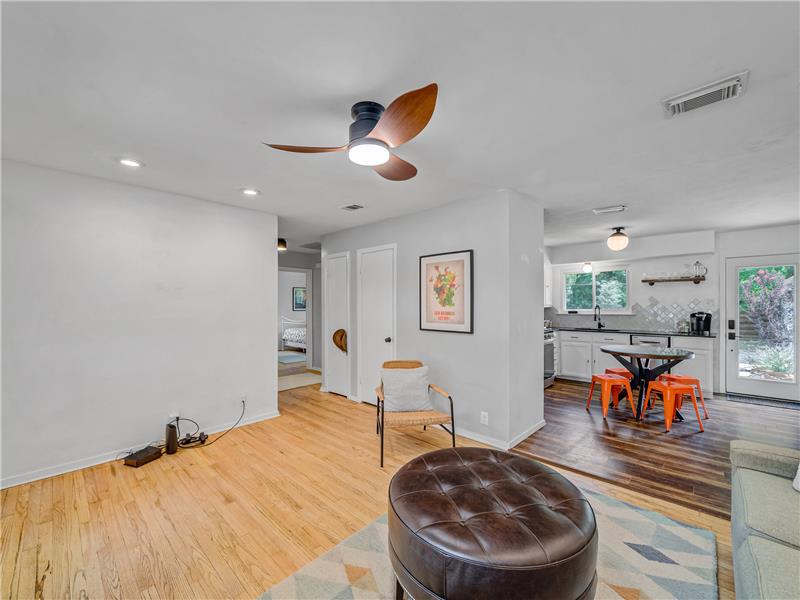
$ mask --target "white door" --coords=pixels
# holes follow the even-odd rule
[[[333,344],[333,333],[340,329],[345,329],[349,339],[350,333],[349,320],[350,316],[349,297],[349,253],[340,253],[326,256],[323,263],[324,305],[324,326],[323,353],[324,357],[323,374],[323,380],[324,390],[346,396],[350,395],[350,364],[348,355]]]
[[[358,398],[363,402],[376,403],[374,390],[380,382],[380,373],[383,362],[394,359],[396,355],[395,327],[396,301],[396,245],[390,245],[373,248],[357,250],[358,272],[357,299],[358,329]]]
[[[560,375],[566,378],[576,379],[587,381],[591,379],[591,368],[592,346],[591,342],[577,341],[579,342],[567,341],[562,341],[560,345]]]
[[[726,353],[726,391],[735,393],[800,401],[800,389],[797,376],[798,334],[797,320],[798,300],[796,281],[800,254],[787,254],[728,259],[726,267],[726,322],[720,327]]]

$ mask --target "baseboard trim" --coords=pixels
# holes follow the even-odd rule
[[[497,449],[505,450],[508,449],[506,442],[492,437],[466,430],[456,426],[456,435],[467,438],[488,445]]]
[[[521,433],[517,436],[508,442],[495,438],[456,427],[456,434],[458,435],[494,447],[494,448],[506,451],[520,443],[523,440],[546,425],[545,420],[541,420]]]
[[[536,423],[515,437],[510,440],[509,444],[509,448],[512,448],[519,444],[522,441],[537,431],[544,427],[546,423],[544,419]]]
[[[90,457],[38,469],[17,475],[0,479],[0,490],[31,482],[98,465],[107,462],[118,460],[132,449],[141,448],[152,442],[152,438],[137,444],[106,452]],[[268,413],[264,413],[244,419],[236,428],[281,416],[277,410]],[[230,428],[236,421],[232,421],[228,423],[203,429],[208,433],[216,433]]]

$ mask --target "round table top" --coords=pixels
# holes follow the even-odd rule
[[[620,355],[638,358],[674,360],[675,359],[690,359],[694,358],[694,352],[690,350],[652,345],[608,345],[600,347],[601,351],[614,355]]]

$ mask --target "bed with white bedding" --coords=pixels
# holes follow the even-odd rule
[[[281,327],[282,331],[281,335],[282,349],[288,347],[306,350],[306,325],[305,320],[294,320],[286,317],[282,317],[281,322]]]

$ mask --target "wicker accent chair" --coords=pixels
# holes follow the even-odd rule
[[[450,407],[450,415],[433,410],[409,412],[387,412],[384,408],[383,382],[376,388],[377,402],[377,412],[376,433],[380,435],[380,466],[384,467],[384,432],[386,428],[392,428],[422,425],[425,430],[428,425],[439,425],[451,435],[452,447],[456,447],[453,410],[453,400],[450,394],[435,384],[429,384],[429,389],[448,399]],[[383,369],[415,369],[423,366],[422,361],[410,360],[395,360],[383,362]],[[444,426],[450,423],[450,429]]]

